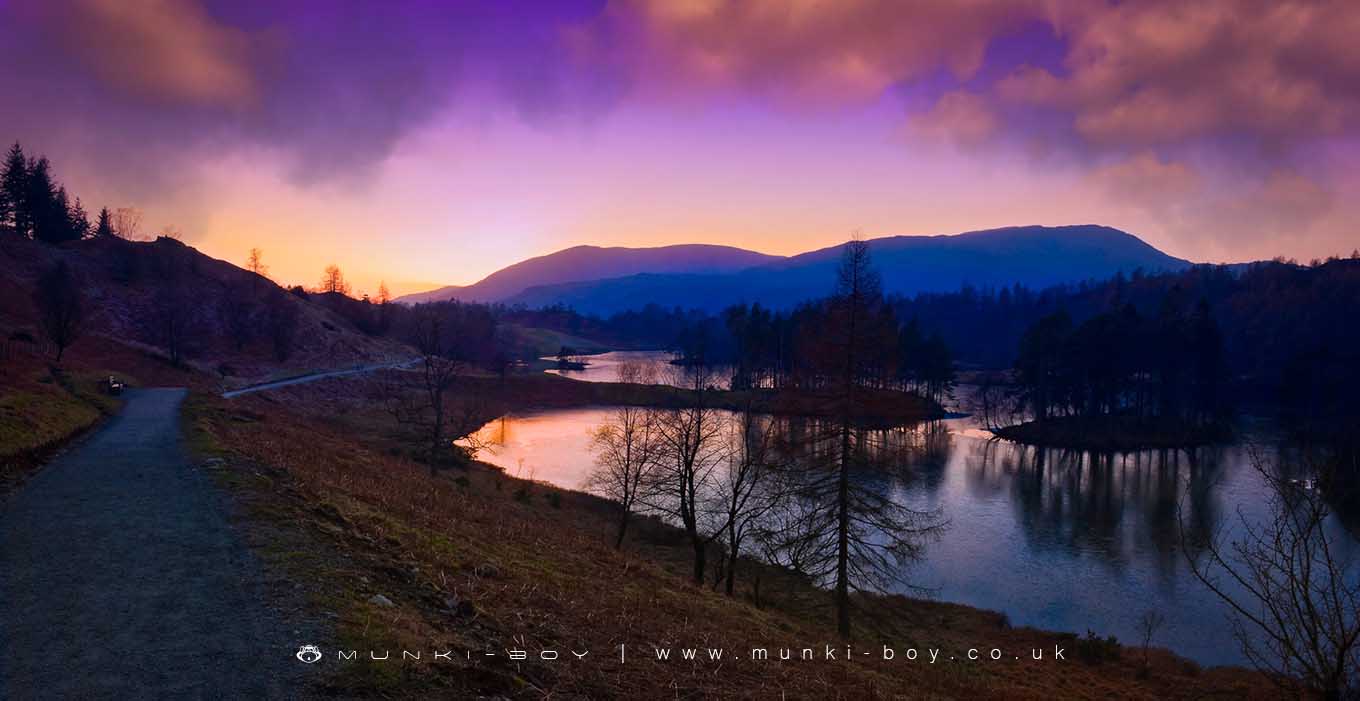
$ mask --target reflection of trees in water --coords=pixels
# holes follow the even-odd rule
[[[890,478],[894,481],[919,479],[933,491],[938,488],[953,448],[953,438],[942,421],[928,421],[889,428],[857,429],[853,437],[857,450],[857,464],[864,478]],[[835,425],[820,419],[801,417],[765,417],[766,420],[779,422],[779,446],[788,454],[805,459],[819,459],[834,455],[839,448]]]
[[[1113,454],[1014,445],[998,441],[972,441],[963,460],[968,487],[982,497],[1008,492],[1028,545],[1039,550],[1056,549],[1094,554],[1119,569],[1140,550],[1155,553],[1161,575],[1169,580],[1181,562],[1175,551],[1180,545],[1176,514],[1184,494],[1185,522],[1191,543],[1201,540],[1196,536],[1210,532],[1220,519],[1217,485],[1224,464],[1223,448],[1208,447],[1191,450],[1168,450]]]

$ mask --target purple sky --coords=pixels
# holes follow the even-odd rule
[[[441,283],[467,283],[518,259],[581,243],[627,246],[709,241],[789,254],[863,235],[945,233],[1012,224],[1100,223],[1123,228],[1177,256],[1212,261],[1347,254],[1360,243],[1353,227],[1360,201],[1360,9],[1352,2],[1204,0],[1198,2],[813,0],[721,2],[292,2],[192,0],[0,0],[0,136],[52,157],[56,173],[89,208],[135,206],[143,211],[148,234],[170,225],[209,254],[239,262],[258,245],[280,281],[313,283],[326,263],[338,262],[362,290],[385,278],[396,293]]]

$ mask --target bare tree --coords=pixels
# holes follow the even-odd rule
[[[655,498],[651,505],[679,520],[693,548],[693,579],[696,584],[703,583],[709,545],[722,534],[724,524],[709,524],[706,511],[717,469],[726,459],[726,428],[723,416],[706,403],[712,376],[711,370],[703,366],[673,367],[672,372],[688,386],[686,406],[662,411],[657,415],[660,428],[661,454],[655,474]]]
[[[473,434],[486,414],[480,396],[469,383],[464,382],[472,366],[460,329],[449,317],[449,305],[436,303],[416,306],[409,315],[408,340],[421,355],[420,364],[415,373],[398,373],[398,380],[386,389],[389,411],[400,424],[415,426],[426,435],[430,473],[436,472],[455,440],[473,438],[464,448],[475,453],[477,446]]]
[[[813,422],[801,440],[790,440],[789,450],[796,450],[798,466],[787,502],[773,518],[786,524],[785,531],[764,536],[766,552],[774,552],[776,561],[793,561],[813,579],[833,582],[838,634],[850,636],[850,590],[883,590],[894,584],[912,586],[904,577],[905,566],[922,556],[924,544],[946,526],[938,511],[917,511],[896,500],[893,494],[855,477],[855,471],[886,469],[875,454],[874,432],[861,427],[861,381],[872,374],[875,319],[881,318],[882,297],[878,275],[872,266],[867,243],[853,239],[843,250],[834,296],[829,303],[824,339],[836,364],[831,369],[832,387],[836,393],[834,418],[824,423]]]
[[[150,319],[152,335],[165,349],[173,365],[182,366],[185,357],[190,350],[199,330],[198,320],[195,314],[194,298],[189,288],[175,275],[171,280],[161,286],[154,295]]]
[[[82,332],[85,318],[83,296],[68,265],[62,260],[38,279],[33,296],[34,303],[39,313],[39,321],[46,336],[56,349],[55,362],[60,363],[65,350],[77,340]]]
[[[267,331],[276,359],[281,362],[287,360],[293,351],[299,322],[296,304],[286,293],[276,292],[269,297],[265,319]]]
[[[227,330],[233,341],[235,349],[239,351],[252,340],[256,332],[255,321],[257,306],[253,297],[252,287],[237,284],[228,286],[221,300],[221,314]]]
[[[268,267],[263,261],[263,253],[261,249],[257,247],[252,247],[249,251],[248,257],[245,269],[257,276],[257,278],[251,282],[258,282],[258,278],[268,278]]]
[[[118,236],[127,240],[136,240],[140,235],[143,217],[142,212],[134,207],[121,207],[114,210],[112,217],[112,230]]]
[[[1153,638],[1165,622],[1165,615],[1154,609],[1149,609],[1139,618],[1139,630],[1141,637],[1142,661],[1144,674],[1149,670],[1149,652]]]
[[[1229,540],[1219,532],[1208,537],[1199,558],[1190,555],[1184,523],[1181,527],[1183,545],[1195,576],[1232,609],[1236,638],[1252,664],[1282,687],[1295,692],[1300,684],[1327,699],[1353,698],[1360,693],[1360,585],[1354,563],[1345,556],[1343,539],[1350,537],[1330,521],[1333,513],[1319,485],[1328,485],[1333,468],[1325,465],[1306,470],[1307,480],[1287,480],[1282,469],[1270,469],[1269,461],[1257,450],[1253,455],[1253,464],[1270,487],[1270,519],[1258,525],[1241,514],[1240,532]]]
[[[621,510],[615,544],[616,549],[622,546],[631,517],[638,506],[652,496],[650,491],[654,484],[653,473],[657,466],[662,447],[660,417],[650,409],[634,406],[620,406],[613,411],[608,421],[594,430],[592,440],[596,466],[590,475],[587,484],[594,491],[618,503]],[[650,380],[647,367],[638,363],[624,363],[618,367],[618,381],[625,383],[642,383]]]
[[[992,372],[987,372],[980,378],[970,399],[970,409],[977,414],[985,429],[995,430],[1014,422],[1014,403],[1011,390]]]
[[[772,417],[756,415],[748,404],[730,423],[730,442],[725,465],[720,469],[717,481],[716,498],[727,560],[723,571],[726,593],[730,596],[734,593],[736,573],[743,545],[749,535],[756,531],[765,515],[777,506],[784,495],[778,480],[782,462],[777,450],[778,422]]]
[[[335,293],[345,295],[349,295],[351,288],[349,284],[345,279],[341,270],[336,264],[330,264],[325,270],[319,286],[319,291],[325,293]]]

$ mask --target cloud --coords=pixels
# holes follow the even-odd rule
[[[0,1],[0,61],[9,67],[0,74],[0,94],[25,96],[21,108],[0,113],[0,135],[25,139],[35,148],[106,171],[132,170],[136,186],[152,190],[171,186],[205,158],[251,149],[280,162],[295,183],[363,181],[390,153],[400,139],[456,106],[459,95],[477,95],[470,107],[490,112],[504,106],[535,119],[592,106],[598,86],[575,82],[563,69],[560,26],[591,17],[593,0],[556,3],[508,2],[481,4],[435,2],[377,3],[277,3],[270,0],[70,0],[66,2]]]
[[[1193,168],[1183,163],[1167,161],[1150,152],[1143,152],[1129,159],[1100,166],[1091,173],[1090,179],[1101,191],[1118,200],[1152,210],[1165,209],[1199,194],[1202,188],[1201,175]]]
[[[1070,114],[1076,134],[1096,147],[1133,148],[1183,144],[1199,139],[1239,137],[1270,147],[1290,146],[1306,140],[1352,132],[1360,125],[1360,45],[1352,40],[1360,30],[1360,17],[1351,2],[1299,0],[1208,0],[1192,3],[1154,0],[1112,4],[1069,25],[1069,47],[1061,75],[1042,67],[1023,66],[997,84],[996,95],[1010,103],[1040,105]]]
[[[578,60],[612,70],[625,78],[636,90],[667,95],[728,91],[753,92],[796,106],[834,104],[875,99],[891,84],[921,77],[942,68],[960,79],[968,79],[981,68],[988,42],[999,33],[1017,28],[1044,11],[1045,2],[1018,0],[926,0],[909,3],[886,0],[795,1],[771,0],[672,2],[665,0],[625,0],[611,3],[597,20],[573,32],[573,44]]]
[[[199,6],[178,0],[145,0],[137,3],[117,0],[79,0],[66,7],[56,4],[34,6],[33,19],[62,42],[64,49],[80,57],[86,68],[110,83],[134,92],[169,100],[241,109],[259,96],[252,56],[263,48],[259,37],[219,23]]]
[[[979,95],[963,91],[953,91],[944,95],[926,112],[913,116],[910,120],[911,131],[917,135],[950,141],[964,147],[976,147],[988,141],[997,133],[1001,126],[998,118],[986,99]]]

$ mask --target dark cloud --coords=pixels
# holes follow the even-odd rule
[[[561,27],[591,18],[598,3],[392,3],[346,2],[284,3],[261,1],[200,3],[196,0],[75,0],[55,3],[19,0],[0,6],[0,93],[8,96],[0,120],[0,134],[22,138],[43,151],[79,150],[66,155],[107,171],[118,168],[151,187],[164,185],[186,163],[244,145],[273,149],[287,158],[293,178],[303,182],[361,175],[386,156],[405,133],[428,122],[464,94],[502,101],[532,118],[595,105],[600,86],[571,78],[561,55]]]

